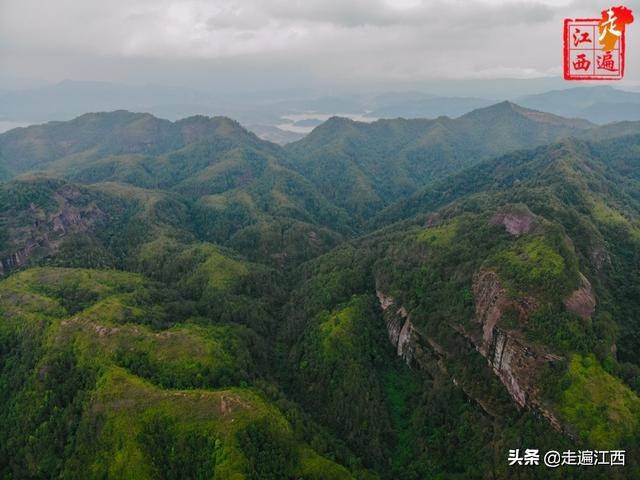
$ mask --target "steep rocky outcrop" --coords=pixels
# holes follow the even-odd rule
[[[96,221],[104,217],[104,213],[96,206],[92,204],[80,206],[75,202],[80,196],[80,192],[72,186],[65,186],[56,192],[54,198],[58,205],[57,210],[49,215],[32,203],[28,211],[30,219],[29,225],[14,229],[13,244],[20,247],[6,252],[0,252],[0,276],[4,276],[9,272],[26,266],[32,258],[46,256],[56,252],[63,240],[68,234],[88,231]]]
[[[526,300],[516,302],[508,298],[505,290],[501,285],[495,272],[491,271],[482,271],[475,276],[473,284],[473,291],[475,303],[475,321],[482,326],[482,337],[478,338],[472,335],[470,337],[482,355],[486,357],[493,370],[505,386],[512,397],[520,407],[525,406],[532,386],[528,384],[531,378],[536,362],[536,357],[533,351],[513,334],[497,326],[499,320],[507,309],[513,309],[519,317],[525,315],[536,307],[532,301]]]
[[[566,309],[576,314],[585,319],[591,318],[595,310],[596,304],[596,299],[591,284],[585,276],[581,274],[581,286],[570,294],[563,302]]]
[[[525,206],[520,206],[517,208],[512,208],[501,211],[492,216],[489,222],[493,225],[503,225],[506,231],[511,235],[518,236],[528,233],[536,226],[536,216]]]
[[[24,247],[12,253],[0,260],[2,267],[0,270],[1,273],[19,268],[26,265],[27,261],[40,246],[46,246],[47,240],[44,238],[39,241],[34,239],[29,239]]]
[[[521,408],[530,408],[548,420],[553,427],[560,431],[565,430],[552,410],[543,403],[539,375],[547,363],[564,360],[543,346],[529,342],[518,329],[504,327],[501,321],[506,314],[523,323],[539,307],[534,299],[527,297],[516,299],[510,298],[495,272],[490,270],[482,270],[474,276],[472,288],[475,306],[474,322],[478,328],[465,327],[461,324],[452,325],[453,329],[462,335],[487,361],[491,369],[503,384],[515,403]],[[447,376],[490,415],[498,415],[486,400],[475,395],[448,372],[446,366],[448,355],[444,348],[422,333],[414,324],[409,313],[390,296],[378,289],[376,293],[382,310],[390,341],[408,365],[417,367],[432,374]]]
[[[560,429],[560,424],[553,413],[544,407],[541,402],[541,394],[537,381],[537,375],[546,363],[561,360],[559,356],[555,355],[539,345],[535,345],[525,339],[518,331],[500,327],[499,322],[506,311],[510,310],[512,315],[516,315],[523,322],[538,307],[533,299],[527,298],[516,300],[509,298],[506,291],[502,286],[496,273],[485,269],[474,276],[473,287],[475,306],[475,320],[481,327],[481,335],[464,332],[475,345],[478,350],[487,360],[492,369],[502,382],[513,399],[521,407],[527,407],[535,409],[548,419],[553,426]]]
[[[590,259],[592,264],[597,272],[601,272],[602,270],[611,265],[611,259],[609,254],[607,250],[602,246],[598,246],[593,249],[590,253]]]
[[[415,352],[414,347],[417,342],[418,335],[405,308],[397,305],[392,297],[386,295],[380,291],[376,292],[383,313],[390,341],[396,347],[398,356],[401,356],[409,365],[413,361]]]
[[[382,310],[390,341],[397,350],[398,356],[402,357],[409,366],[417,368],[434,378],[438,377],[447,379],[461,389],[470,399],[474,401],[489,415],[493,417],[500,416],[492,407],[490,403],[472,393],[469,388],[459,381],[448,370],[446,365],[447,353],[444,347],[435,340],[419,331],[412,322],[405,308],[397,305],[396,300],[377,289],[376,293]]]

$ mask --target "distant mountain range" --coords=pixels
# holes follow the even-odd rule
[[[608,86],[599,86],[595,87],[581,87],[552,91],[523,97],[516,99],[517,103],[526,107],[553,113],[567,117],[582,118],[598,124],[627,120],[632,121],[640,120],[640,92],[630,92],[621,90]]]
[[[455,96],[440,96],[417,91],[293,98],[227,96],[179,87],[123,85],[105,82],[82,82],[67,80],[57,84],[36,88],[0,92],[0,128],[11,128],[12,122],[33,124],[51,120],[69,120],[88,111],[109,111],[121,109],[148,112],[162,118],[174,120],[197,114],[229,116],[248,126],[262,138],[282,144],[297,140],[301,137],[300,126],[311,127],[332,115],[374,120],[380,118],[434,119],[443,116],[456,118],[476,109],[495,104],[496,100],[490,98]],[[582,118],[598,124],[627,120],[640,120],[640,93],[605,87],[578,87],[519,97],[512,101],[522,106],[571,118]],[[288,122],[288,117],[303,114],[309,118]]]
[[[633,123],[598,127],[584,120],[569,119],[524,108],[509,102],[502,102],[456,118],[380,120],[366,123],[335,117],[315,128],[308,136],[284,147],[262,140],[228,118],[196,116],[173,122],[152,116],[121,111],[87,114],[67,122],[56,122],[12,130],[0,136],[0,177],[7,179],[37,171],[86,184],[117,182],[145,189],[160,189],[181,194],[190,201],[202,217],[216,218],[203,224],[215,224],[215,229],[200,232],[213,241],[235,247],[250,258],[272,254],[287,262],[313,255],[336,244],[343,236],[358,230],[376,214],[398,200],[411,196],[423,185],[504,153],[554,142],[567,137],[607,138],[637,132],[638,125]],[[298,245],[290,238],[285,244],[293,250],[282,250],[282,240],[274,235],[273,228],[286,229],[300,241]],[[314,227],[317,232],[311,238],[306,234]]]
[[[442,116],[457,117],[476,109],[488,106],[496,102],[491,100],[471,97],[444,97],[416,93],[408,95],[384,95],[376,97],[372,102],[371,109],[366,115],[376,118],[434,118]]]
[[[181,117],[196,114],[212,114],[216,102],[212,96],[198,91],[183,88],[148,85],[142,86],[124,85],[106,82],[94,82],[65,80],[57,84],[36,88],[0,93],[0,119],[39,122],[54,120],[69,120],[88,111],[108,111],[122,109],[151,112],[168,118]]]
[[[317,128],[301,141],[288,145],[285,150],[295,159],[294,168],[315,183],[325,196],[348,211],[356,218],[365,219],[388,203],[411,194],[420,185],[431,179],[439,178],[474,164],[491,156],[517,149],[548,143],[592,129],[593,125],[583,120],[572,120],[545,113],[525,109],[510,102],[504,102],[473,111],[456,119],[441,117],[432,120],[420,119],[407,120],[403,119],[379,120],[369,124],[341,118],[333,118]]]

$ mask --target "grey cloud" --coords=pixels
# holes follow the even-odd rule
[[[233,76],[258,78],[268,68],[274,83],[279,73],[284,85],[293,73],[327,83],[331,81],[373,82],[379,80],[414,82],[432,78],[505,76],[524,77],[555,75],[560,71],[560,36],[563,16],[595,15],[603,6],[596,0],[452,0],[115,0],[55,0],[0,0],[0,68],[18,77],[110,79],[157,82],[159,78],[177,78],[185,84],[195,83],[195,71],[210,72],[212,79],[224,76],[233,85]],[[629,51],[635,50],[640,37],[634,24],[629,32]],[[628,78],[638,78],[639,66],[630,58],[627,73]]]
[[[313,0],[301,1],[274,0],[262,3],[264,10],[277,18],[313,22],[324,22],[343,27],[380,26],[412,26],[423,24],[454,28],[460,25],[474,24],[481,22],[490,26],[495,25],[539,22],[549,20],[554,15],[554,8],[547,4],[529,1],[495,4],[475,0],[459,1],[421,1],[403,8],[397,8],[382,0]]]

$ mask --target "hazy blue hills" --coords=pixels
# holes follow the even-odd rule
[[[374,104],[374,108],[367,113],[367,115],[375,118],[435,118],[441,116],[458,117],[475,109],[485,107],[491,105],[493,101],[486,99],[467,97],[451,97],[429,96],[414,94],[407,98],[391,99],[387,97],[380,98],[376,98]]]
[[[88,111],[99,111],[123,109],[149,111],[175,118],[176,113],[182,117],[196,113],[209,113],[217,102],[211,95],[200,91],[177,87],[146,85],[135,86],[104,82],[66,80],[56,84],[39,87],[0,93],[0,107],[1,117],[12,120],[26,120],[34,122],[53,120],[68,120]]]
[[[562,90],[557,90],[518,98],[516,102],[522,106],[553,113],[567,117],[583,118],[598,124],[603,124],[611,122],[628,120],[635,121],[640,120],[640,93],[620,90],[609,86],[599,86],[597,87],[579,87]]]

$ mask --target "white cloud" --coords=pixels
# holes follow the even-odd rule
[[[270,62],[312,72],[319,77],[416,79],[446,76],[484,76],[490,73],[518,77],[544,75],[558,70],[560,62],[560,34],[563,16],[580,16],[601,9],[597,1],[543,0],[259,0],[65,0],[0,0],[0,63],[3,56],[13,58],[13,68],[20,69],[19,57],[39,56],[144,59],[163,61],[192,60],[241,63]],[[71,64],[70,69],[78,70],[81,66]]]

